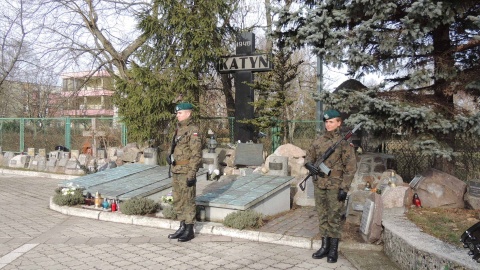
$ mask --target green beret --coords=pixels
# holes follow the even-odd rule
[[[341,117],[340,113],[336,110],[328,110],[324,112],[324,114],[323,121],[324,121],[335,118],[340,117]]]
[[[190,103],[180,103],[178,104],[177,104],[175,108],[175,112],[177,112],[183,110],[193,110],[193,105]]]

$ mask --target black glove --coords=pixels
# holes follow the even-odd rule
[[[343,189],[339,189],[338,195],[337,198],[340,202],[345,201],[347,197],[347,191],[346,193]]]
[[[187,187],[191,187],[195,185],[197,180],[195,179],[197,178],[192,178],[194,179],[187,179]]]
[[[311,162],[309,162],[304,165],[310,172],[310,174],[314,175],[318,175],[320,172],[319,168],[315,167]]]
[[[168,165],[172,165],[171,156],[171,154],[169,154],[166,156],[166,160]]]

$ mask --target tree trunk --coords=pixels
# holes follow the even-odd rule
[[[449,25],[441,25],[432,32],[434,52],[433,51],[434,69],[434,77],[435,81],[434,90],[435,95],[439,100],[444,102],[447,106],[453,108],[453,92],[449,91],[447,81],[447,76],[454,76],[455,72],[454,60],[452,55],[451,48],[451,43],[450,36]]]
[[[235,102],[232,89],[232,80],[229,76],[228,74],[221,74],[222,90],[223,93],[225,97],[226,102],[227,116],[230,117],[234,117],[235,115]]]

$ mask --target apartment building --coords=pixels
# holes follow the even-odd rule
[[[66,99],[60,116],[83,117],[112,117],[116,116],[112,98],[114,91],[114,78],[106,71],[98,71],[94,73],[88,72],[80,72],[66,73],[62,74],[62,96]]]

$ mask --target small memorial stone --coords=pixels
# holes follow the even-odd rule
[[[373,214],[374,204],[373,200],[367,199],[365,202],[363,210],[363,212],[360,225],[360,230],[364,235],[368,235],[368,234],[370,230],[370,226]]]
[[[107,150],[107,158],[111,159],[116,156],[117,156],[117,148],[115,147],[108,147]]]
[[[27,153],[29,156],[34,157],[35,155],[35,148],[28,148]]]
[[[49,159],[46,164],[46,170],[49,172],[54,172],[55,170],[56,165],[57,161],[57,159],[53,158],[51,159]]]
[[[72,150],[71,153],[71,158],[76,158],[77,160],[80,154],[80,151],[78,150]]]
[[[282,156],[275,156],[271,155],[269,158],[268,164],[269,168],[268,175],[272,175],[287,176],[288,174],[288,157]]]
[[[239,143],[236,148],[235,153],[235,158],[234,165],[253,166],[258,166],[262,165],[264,161],[263,156],[263,144],[245,143]]]
[[[478,180],[472,180],[468,182],[468,194],[471,196],[475,197],[480,198],[480,180],[476,179]]]

